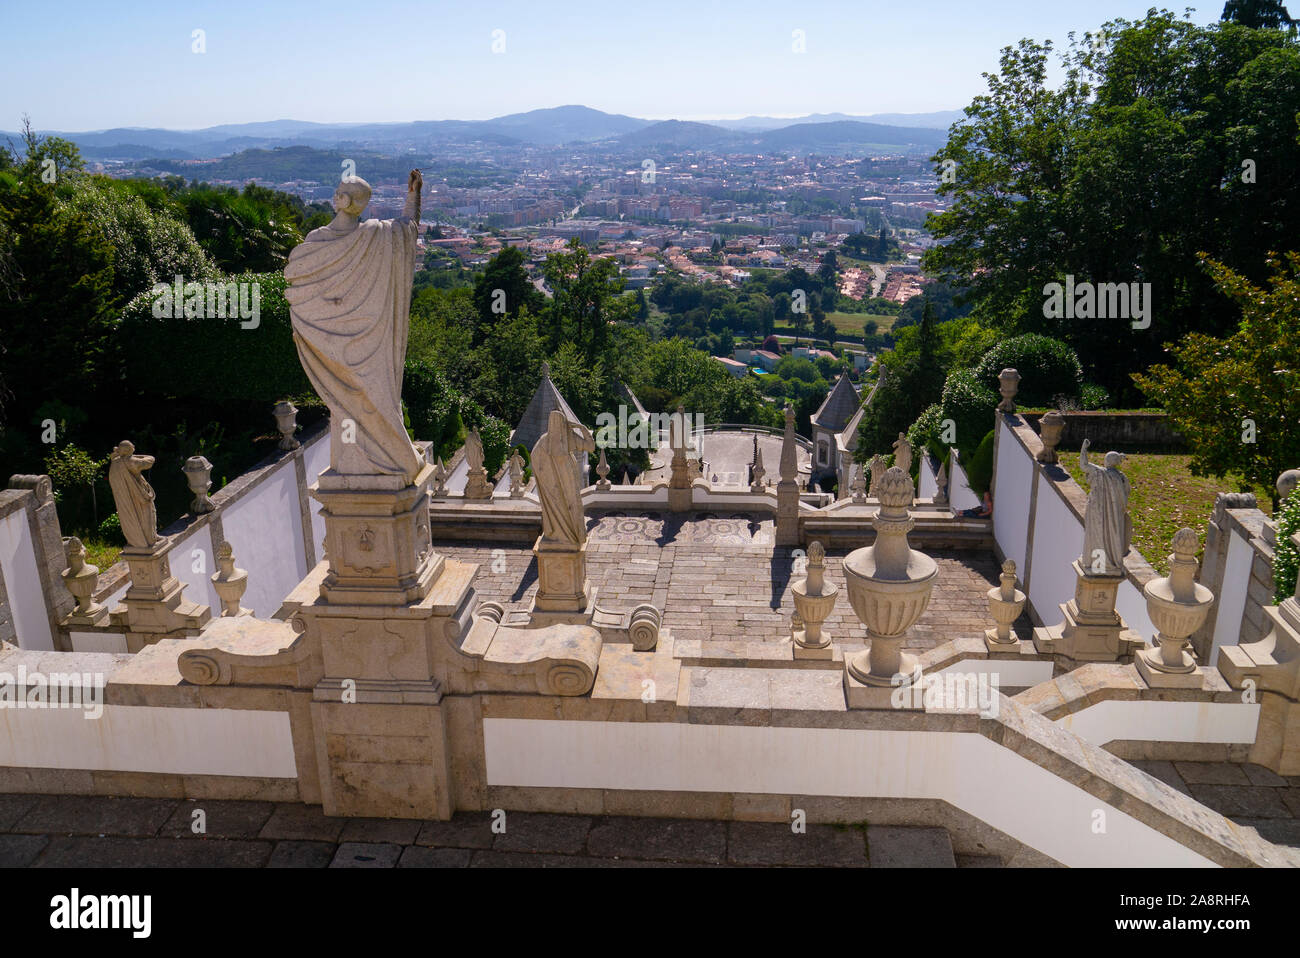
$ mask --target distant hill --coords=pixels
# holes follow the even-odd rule
[[[839,114],[816,114],[796,120],[756,117],[713,124],[675,120],[657,122],[601,111],[579,105],[565,105],[477,121],[445,120],[390,123],[316,123],[289,119],[222,125],[196,130],[121,128],[82,132],[40,131],[73,140],[88,159],[210,159],[248,150],[267,150],[292,147],[363,150],[379,153],[435,152],[451,146],[471,144],[506,146],[517,144],[550,145],[606,141],[627,148],[713,149],[757,144],[762,149],[833,151],[880,147],[931,148],[938,146],[955,110],[929,114],[894,114],[852,118]],[[19,134],[0,132],[0,136],[19,143]]]
[[[617,145],[626,148],[651,147],[681,149],[698,149],[713,148],[741,143],[747,139],[745,135],[716,126],[690,121],[669,120],[656,123],[619,137],[614,141]]]
[[[758,134],[757,140],[766,148],[791,150],[808,149],[816,150],[843,147],[850,150],[857,146],[874,145],[901,146],[919,148],[937,148],[947,142],[947,135],[944,131],[919,128],[910,128],[847,120],[839,121],[801,123]]]
[[[541,109],[499,117],[484,122],[486,126],[528,142],[546,144],[556,144],[579,141],[601,140],[642,129],[650,125],[650,121],[616,114],[609,114],[580,105],[570,105],[553,108]]]
[[[750,116],[739,119],[714,121],[714,125],[729,129],[763,131],[810,123],[820,123],[850,121],[888,125],[897,127],[934,129],[945,130],[964,115],[960,109],[917,114],[895,113],[864,115],[850,115],[841,113],[811,114],[803,117],[783,118],[760,116]]]
[[[938,130],[898,127],[850,121],[796,124],[765,131],[728,130],[716,125],[685,121],[668,120],[619,137],[614,142],[622,148],[660,148],[690,150],[737,148],[791,152],[854,152],[866,148],[890,147],[915,151],[930,151],[946,142],[946,134]]]

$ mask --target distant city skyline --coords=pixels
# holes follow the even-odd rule
[[[935,0],[921,8],[898,4],[813,2],[797,5],[769,0],[713,6],[676,0],[615,6],[580,0],[559,7],[513,2],[450,5],[379,0],[361,5],[301,0],[265,5],[244,0],[186,5],[146,0],[124,10],[73,0],[52,10],[29,4],[6,10],[8,48],[0,67],[0,129],[16,129],[24,112],[38,129],[86,131],[120,127],[204,128],[216,125],[289,119],[328,123],[489,118],[571,103],[645,119],[718,120],[748,116],[797,117],[815,113],[918,113],[959,109],[985,89],[981,72],[996,70],[1000,50],[1024,37],[1053,40],[1058,47],[1113,18],[1140,19],[1151,0],[1108,0],[1100,6],[1075,0],[1045,5],[1038,0]],[[1223,4],[1217,0],[1191,14],[1198,24],[1217,20]]]

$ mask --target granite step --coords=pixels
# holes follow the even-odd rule
[[[957,864],[950,836],[946,829],[934,827],[916,827],[869,825],[867,829],[868,859],[871,867],[932,868],[956,868]]]

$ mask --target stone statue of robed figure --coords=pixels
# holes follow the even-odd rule
[[[1089,461],[1088,454],[1090,442],[1085,439],[1080,451],[1080,466],[1088,480],[1090,488],[1084,519],[1084,544],[1080,562],[1086,574],[1117,575],[1123,574],[1123,561],[1129,550],[1131,539],[1131,521],[1128,514],[1129,480],[1119,469],[1125,458],[1120,452],[1108,452],[1104,458],[1104,468]]]
[[[155,500],[155,493],[142,473],[154,465],[155,457],[135,454],[135,446],[129,441],[122,441],[114,450],[110,459],[108,476],[123,536],[131,548],[144,550],[152,548],[158,540]]]
[[[332,201],[337,214],[329,224],[312,231],[290,255],[285,271],[294,339],[304,371],[331,412],[331,469],[342,475],[398,475],[411,483],[424,464],[403,426],[400,398],[409,324],[409,309],[417,243],[421,173],[411,170],[404,213],[395,220],[359,220],[371,196],[371,186],[356,176],[340,182]]]
[[[543,542],[561,544],[577,550],[586,540],[586,528],[581,497],[582,471],[575,454],[593,452],[595,448],[593,436],[583,425],[570,422],[561,410],[551,410],[548,422],[548,431],[537,443],[531,453],[531,464],[537,480],[537,490],[542,510]]]

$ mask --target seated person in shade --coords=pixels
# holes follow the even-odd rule
[[[984,519],[991,518],[993,513],[993,503],[989,492],[985,491],[983,495],[983,502],[982,506],[970,508],[962,511],[960,515],[966,518],[979,518]]]

